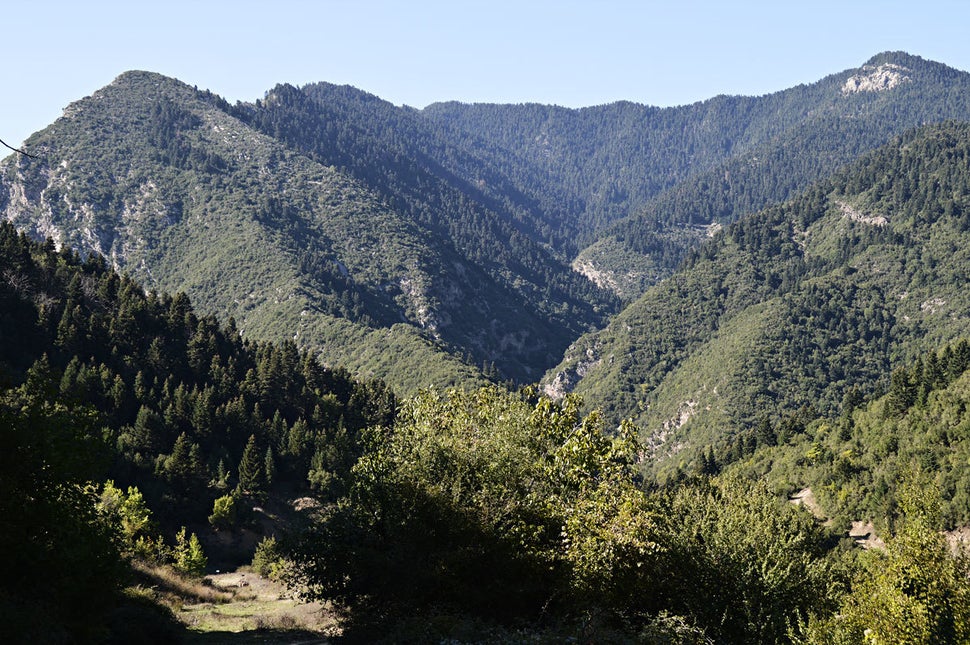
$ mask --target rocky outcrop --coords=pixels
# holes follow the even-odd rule
[[[867,65],[862,67],[859,74],[851,76],[842,86],[842,94],[845,95],[862,92],[879,92],[893,89],[903,83],[911,81],[911,77],[907,74],[912,70],[899,65],[890,63],[885,63],[878,66]]]

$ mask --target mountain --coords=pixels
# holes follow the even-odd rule
[[[572,389],[615,419],[633,415],[648,431],[656,454],[668,469],[693,460],[708,445],[725,452],[741,432],[790,421],[799,415],[832,414],[851,387],[868,394],[877,391],[894,366],[970,332],[970,302],[964,289],[970,269],[970,124],[949,122],[912,131],[796,197],[729,225],[686,259],[683,269],[649,290],[600,331],[585,336],[571,347],[565,361],[548,375],[544,385],[549,393]]]
[[[294,143],[280,127],[294,128],[297,116],[333,125],[325,104],[293,88],[278,88],[257,106],[230,106],[217,97],[156,74],[131,71],[97,93],[68,107],[60,120],[28,141],[40,158],[9,157],[3,165],[0,207],[19,228],[86,252],[98,252],[152,288],[189,292],[202,310],[236,320],[245,335],[279,340],[287,338],[324,352],[325,358],[363,373],[380,375],[405,392],[429,385],[483,382],[482,365],[506,379],[535,380],[577,334],[603,318],[587,300],[609,309],[609,297],[597,298],[598,289],[527,237],[519,235],[486,206],[435,177],[409,167],[401,171],[411,180],[435,186],[424,194],[437,201],[434,208],[404,203],[414,185],[393,190],[365,175],[371,171],[389,181],[394,171],[363,155],[370,143],[361,131],[347,135],[363,150],[334,148],[328,162],[340,162],[351,170],[338,169],[303,150],[326,148],[325,133],[312,133]],[[353,113],[355,101],[377,101],[358,92],[340,103]],[[241,114],[279,137],[267,136],[232,114]],[[398,154],[385,145],[375,145],[377,158]],[[303,96],[305,113],[286,109]],[[474,249],[472,231],[485,232]],[[569,291],[587,292],[580,300]]]
[[[814,83],[759,97],[721,96],[691,105],[660,109],[625,102],[577,110],[537,105],[514,106],[438,104],[424,110],[428,117],[487,140],[537,165],[557,192],[571,195],[568,214],[585,246],[574,260],[574,267],[629,300],[672,272],[687,253],[720,226],[785,199],[910,128],[946,119],[970,119],[970,74],[900,52],[888,52],[873,57],[860,68],[834,74]]]
[[[627,102],[575,110],[553,106],[436,104],[421,110],[399,107],[352,87],[317,83],[300,88],[279,84],[254,103],[229,104],[219,97],[156,74],[134,71],[66,109],[63,117],[26,142],[39,158],[12,155],[0,164],[0,209],[18,228],[86,253],[97,252],[150,288],[189,294],[200,311],[235,321],[247,338],[289,339],[360,375],[381,377],[404,394],[429,385],[537,382],[581,335],[599,328],[651,285],[672,274],[692,249],[741,216],[785,199],[912,126],[951,118],[970,119],[970,75],[902,53],[885,53],[854,70],[763,97],[718,97],[694,105],[660,109]]]
[[[632,105],[619,104],[573,159],[583,171],[555,176],[558,162],[532,163],[526,149],[343,86],[276,87],[257,103],[236,105],[159,75],[134,71],[68,109],[63,118],[27,142],[32,154],[0,163],[0,168],[0,411],[0,510],[10,526],[0,534],[0,627],[17,641],[122,640],[136,632],[176,641],[177,629],[147,611],[158,590],[142,564],[201,575],[207,552],[229,564],[283,557],[303,595],[328,600],[346,640],[571,640],[764,643],[889,641],[902,632],[921,642],[964,642],[970,623],[967,560],[953,556],[941,531],[970,519],[967,429],[970,353],[970,121],[924,124],[867,153],[882,128],[863,114],[946,112],[965,98],[960,73],[927,63],[957,89],[939,100],[917,61],[888,55],[841,80],[834,117],[800,129],[797,110],[748,129],[773,128],[764,167],[745,175],[744,127],[717,145],[720,120],[695,138],[703,163],[662,169],[658,157],[604,144]],[[655,255],[625,250],[667,275],[601,326],[620,302],[569,264],[588,242],[618,245],[642,232],[622,218],[633,202],[610,198],[586,171],[657,165],[656,186],[640,195]],[[579,396],[550,400],[531,388],[426,390],[402,400],[382,381],[356,378],[348,372],[385,374],[397,390],[486,381],[477,364],[496,360],[490,378],[528,379],[585,329],[543,385],[551,395],[574,389],[603,411],[584,414]],[[861,517],[879,524],[886,551],[860,555],[843,539],[845,524]],[[826,524],[777,495],[811,487],[834,523]],[[711,180],[727,168],[744,182],[719,190]],[[838,171],[826,170],[827,156],[862,156]],[[607,195],[599,220],[578,207]],[[574,112],[530,106],[528,110],[570,120]],[[722,98],[706,108],[768,103]],[[288,539],[252,541],[290,525]],[[906,89],[927,79],[924,102]],[[122,592],[129,561],[141,572]],[[826,176],[782,201],[814,173]],[[861,109],[852,121],[838,100]]]

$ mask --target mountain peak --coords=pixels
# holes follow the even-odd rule
[[[124,72],[114,79],[107,87],[135,87],[149,85],[155,86],[162,85],[169,85],[183,87],[190,87],[185,83],[175,78],[171,77],[155,72],[140,70],[130,70]]]
[[[912,68],[918,67],[928,62],[924,59],[918,56],[902,51],[886,51],[875,55],[868,60],[860,69],[864,69],[868,67],[878,67],[886,64]]]

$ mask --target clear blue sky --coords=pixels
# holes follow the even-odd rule
[[[15,145],[56,119],[67,104],[97,90],[127,69],[156,71],[211,90],[230,100],[255,100],[279,81],[300,84],[322,81],[353,85],[395,103],[421,107],[439,100],[552,103],[574,107],[600,104],[622,99],[663,106],[689,103],[721,94],[763,95],[860,65],[873,55],[886,50],[902,50],[970,72],[970,2],[953,0],[811,1],[652,1],[364,0],[187,1],[139,2],[19,0],[0,10],[3,49],[0,139]]]

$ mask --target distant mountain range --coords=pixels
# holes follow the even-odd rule
[[[24,143],[37,159],[12,154],[0,164],[0,211],[20,229],[87,252],[97,252],[150,288],[188,293],[200,311],[234,321],[247,337],[290,339],[361,375],[382,377],[403,394],[428,385],[469,384],[491,380],[533,382],[567,356],[545,382],[559,392],[575,388],[612,414],[640,414],[638,406],[650,405],[642,420],[653,424],[688,400],[661,405],[656,389],[728,323],[724,308],[748,311],[780,286],[751,279],[758,297],[713,290],[698,274],[746,263],[764,272],[752,259],[727,259],[734,232],[716,231],[773,204],[779,204],[917,125],[970,119],[970,75],[905,53],[885,53],[850,71],[764,97],[719,97],[689,106],[659,109],[626,102],[575,110],[549,106],[436,104],[422,110],[396,106],[353,88],[322,84],[274,87],[260,101],[231,105],[216,95],[150,72],[126,72],[108,86],[66,108],[62,118]],[[705,322],[670,347],[650,328],[672,317],[677,326]],[[858,190],[844,188],[837,200],[862,218],[878,216]],[[675,288],[707,294],[721,309],[694,309],[675,297]],[[840,216],[831,184],[826,184],[829,217],[865,229],[869,224]],[[625,326],[650,331],[646,339],[631,333],[626,349],[607,347]],[[752,414],[739,409],[724,417],[748,425]],[[773,217],[781,211],[774,207],[748,225]],[[774,318],[758,322],[774,331]],[[787,279],[802,284],[804,271]]]

